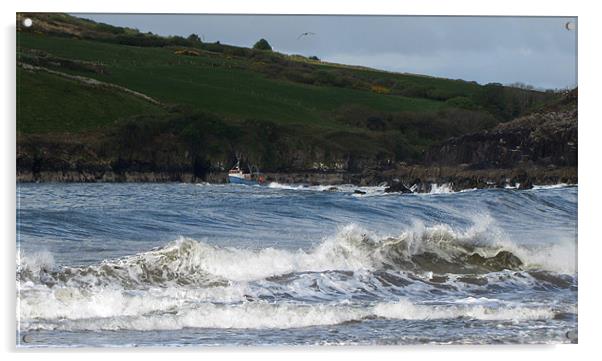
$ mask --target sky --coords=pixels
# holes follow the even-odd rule
[[[88,14],[73,14],[77,16],[114,25],[129,27],[161,35],[176,35],[187,36],[192,33],[200,34],[205,42],[214,42],[249,47],[262,37],[269,41],[274,50],[289,54],[314,55],[325,61],[364,66],[390,71],[412,73],[478,82],[482,84],[493,82],[505,84],[520,82],[544,89],[571,88],[577,86],[577,30],[567,30],[565,25],[569,21],[576,25],[577,18],[545,17],[430,17],[408,16],[330,16],[258,15]],[[307,31],[315,34],[298,37]]]

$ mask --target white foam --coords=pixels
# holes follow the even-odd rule
[[[529,248],[519,247],[509,242],[505,242],[505,247],[518,257],[525,262],[525,268],[530,269],[538,269],[551,271],[564,274],[575,274],[577,271],[577,248],[576,241],[567,241],[563,243]]]
[[[438,319],[446,319],[463,317],[472,319],[483,320],[508,320],[517,321],[539,319],[547,319],[551,318],[555,315],[549,308],[507,307],[488,307],[481,305],[446,306],[440,305],[435,306],[429,305],[415,305],[405,300],[401,300],[393,303],[382,303],[376,306],[374,310],[376,316],[387,318],[417,320]]]
[[[434,182],[431,186],[430,194],[443,194],[452,193],[454,192],[451,185],[447,183],[444,183],[440,185]]]
[[[380,255],[375,252],[375,244],[365,242],[376,237],[360,227],[352,224],[341,228],[335,236],[327,238],[316,247],[308,251],[302,250],[292,251],[268,247],[260,250],[215,247],[204,243],[182,238],[174,243],[174,247],[184,243],[192,249],[193,261],[202,269],[212,274],[234,281],[250,281],[295,272],[320,272],[332,270],[345,271],[351,271],[372,270],[381,265]]]
[[[324,185],[313,185],[291,184],[283,184],[275,182],[268,183],[268,188],[277,189],[320,192],[328,191],[330,192],[353,193],[358,190],[366,194],[352,194],[355,196],[378,194],[383,194],[385,186],[357,186],[350,184]]]
[[[43,269],[50,270],[54,268],[55,264],[54,257],[51,252],[47,251],[39,251],[29,254],[25,254],[22,252],[17,252],[17,266],[21,267],[26,265],[28,269],[32,272],[38,272]]]
[[[86,289],[74,287],[32,287],[27,285],[19,290],[21,295],[19,310],[20,319],[64,319],[71,320],[112,317],[135,316],[142,316],[153,312],[164,313],[178,310],[181,306],[204,302],[241,302],[246,294],[245,285],[205,288],[186,288],[180,287],[158,288],[139,290],[129,290],[101,287]]]
[[[533,190],[550,189],[554,189],[566,187],[571,186],[570,184],[564,183],[558,183],[560,184],[548,185],[533,185]]]
[[[309,186],[305,185],[285,184],[280,183],[276,182],[270,182],[268,185],[269,188],[277,189],[298,190],[310,190]]]
[[[72,317],[64,319],[45,320],[26,318],[22,325],[29,329],[94,330],[171,330],[192,327],[196,328],[279,329],[338,324],[351,321],[360,321],[367,318],[379,317],[387,319],[420,320],[466,318],[480,320],[503,320],[518,321],[553,318],[554,314],[550,309],[542,307],[487,307],[480,305],[417,305],[403,299],[394,302],[380,303],[366,307],[360,307],[344,304],[331,305],[325,304],[312,305],[302,304],[273,304],[265,302],[247,302],[235,305],[223,305],[208,303],[197,304],[193,307],[174,308],[173,312],[153,313],[144,313],[138,310],[135,314],[124,312],[131,310],[118,307],[98,318]],[[143,306],[143,310],[149,310]]]

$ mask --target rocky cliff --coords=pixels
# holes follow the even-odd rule
[[[329,184],[351,183],[359,185],[400,184],[419,192],[428,192],[436,184],[447,184],[453,189],[517,186],[521,188],[528,188],[535,184],[577,183],[577,89],[563,96],[561,101],[509,122],[499,124],[490,130],[473,133],[453,138],[431,147],[422,160],[412,164],[391,162],[379,158],[375,150],[362,149],[360,142],[356,142],[356,155],[344,157],[344,153],[318,151],[315,147],[309,152],[291,148],[291,142],[266,140],[255,144],[271,144],[271,148],[262,150],[264,159],[268,154],[274,164],[286,164],[286,169],[263,169],[267,180],[286,183]],[[226,154],[218,154],[211,159],[193,155],[188,147],[171,132],[149,133],[128,131],[129,140],[109,135],[100,137],[96,134],[74,136],[69,134],[57,135],[19,135],[17,145],[17,181],[94,182],[225,182],[227,170],[234,160]],[[251,134],[264,134],[249,127]]]
[[[577,167],[577,89],[568,94],[558,103],[512,121],[500,124],[491,130],[466,135],[451,139],[433,148],[426,154],[425,163],[429,165],[466,165],[471,169],[512,168],[527,168],[538,166],[554,168],[559,167]]]

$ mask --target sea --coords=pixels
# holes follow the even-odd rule
[[[148,347],[379,345],[435,344],[549,344],[578,342],[577,325],[577,189],[577,185],[536,186],[531,190],[489,189],[454,192],[446,185],[434,186],[431,194],[386,194],[383,187],[272,185],[102,183],[86,184],[17,184],[16,343],[18,347]]]

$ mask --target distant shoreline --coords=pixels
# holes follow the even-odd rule
[[[351,184],[357,186],[366,186],[391,185],[400,183],[408,187],[415,186],[416,192],[429,192],[433,185],[447,184],[455,191],[471,189],[516,187],[520,189],[527,189],[535,185],[578,184],[577,167],[565,167],[559,168],[541,167],[502,169],[469,169],[469,167],[432,166],[414,165],[412,166],[399,166],[393,169],[383,170],[368,169],[363,172],[350,172],[304,171],[276,173],[269,172],[263,173],[267,182],[276,182],[282,184],[330,185]],[[57,170],[34,173],[30,171],[17,171],[17,183],[47,183],[51,182],[62,183],[200,183],[204,182],[220,184],[227,183],[227,172],[211,172],[203,178],[195,177],[193,173],[181,172],[130,172],[116,173],[111,171],[89,172],[72,170],[62,171]]]

